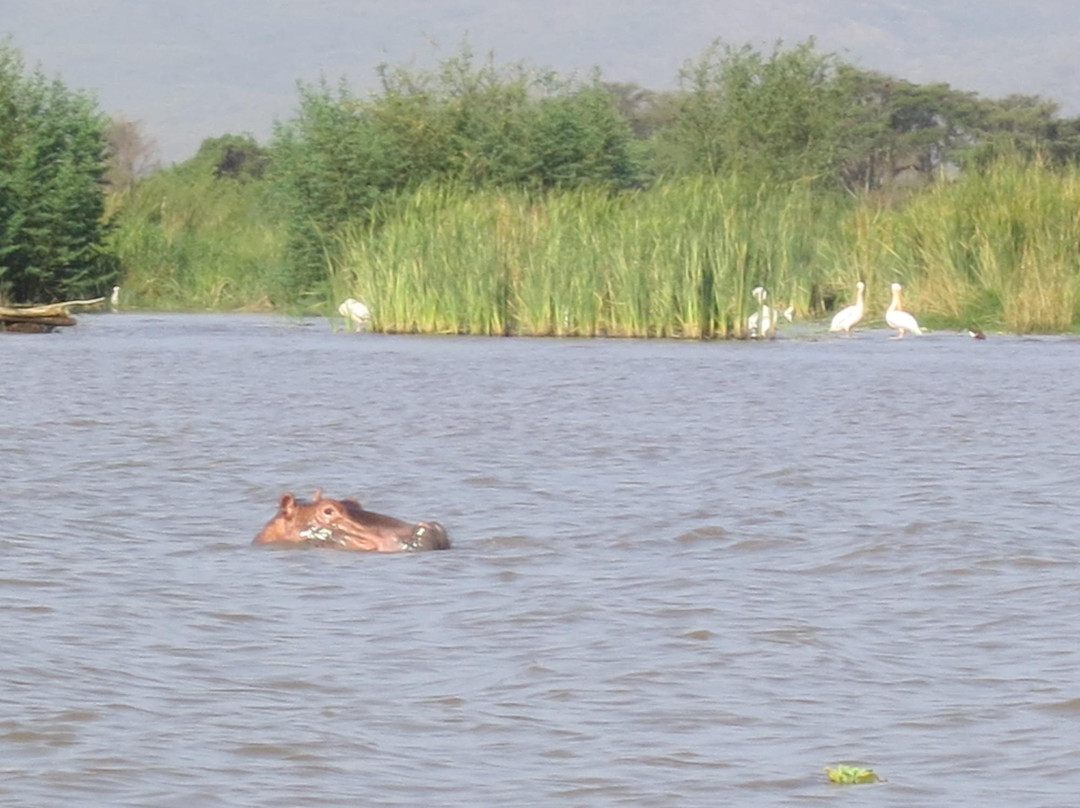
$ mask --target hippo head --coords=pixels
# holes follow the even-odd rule
[[[365,551],[392,552],[450,548],[444,527],[437,522],[423,522],[410,524],[396,518],[364,510],[358,501],[351,499],[337,500],[323,497],[319,488],[312,501],[299,501],[290,493],[283,495],[277,513],[255,538],[254,543],[304,543]]]

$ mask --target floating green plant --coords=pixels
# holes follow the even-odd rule
[[[841,764],[836,764],[838,766],[825,768],[829,781],[838,784],[852,784],[876,782],[881,780],[873,770],[860,767]]]

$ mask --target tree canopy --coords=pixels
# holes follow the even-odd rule
[[[40,72],[26,73],[20,54],[7,42],[0,42],[0,296],[15,301],[45,301],[96,294],[106,288],[114,276],[113,261],[102,247],[104,199],[102,188],[106,166],[106,129],[108,121],[88,94],[70,91],[59,79],[49,79]]]

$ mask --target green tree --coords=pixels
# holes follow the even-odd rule
[[[550,72],[529,70],[520,65],[498,66],[492,57],[479,60],[465,47],[433,70],[380,67],[381,92],[363,100],[354,96],[343,82],[333,89],[324,81],[317,85],[301,85],[298,117],[277,127],[271,151],[272,170],[289,211],[290,253],[300,286],[311,286],[326,268],[326,254],[346,225],[367,222],[378,199],[436,178],[479,186],[565,187],[595,182],[617,187],[632,184],[639,173],[631,128],[597,78],[590,83],[563,82]]]
[[[621,115],[610,92],[597,80],[593,84],[568,94],[542,100],[537,106],[530,126],[531,156],[528,178],[531,183],[547,187],[575,187],[587,184],[600,184],[618,188],[631,186],[638,181],[641,171],[633,149],[633,132],[627,119]]]
[[[787,50],[779,42],[767,57],[747,45],[736,48],[716,42],[681,71],[680,80],[684,94],[682,108],[675,124],[662,133],[668,142],[659,151],[671,162],[660,168],[679,173],[738,173],[783,181],[805,178],[833,180],[841,152],[841,138],[846,102],[836,82],[838,62],[834,57],[817,53],[812,39]]]
[[[410,175],[410,155],[383,122],[365,111],[363,103],[352,96],[344,83],[333,91],[323,82],[316,86],[300,85],[300,105],[298,118],[277,126],[271,150],[271,173],[286,211],[289,233],[287,256],[293,269],[294,293],[309,287],[319,279],[325,266],[325,254],[333,238],[346,223],[365,219],[371,207],[382,194],[403,184]]]
[[[644,88],[635,83],[604,82],[602,86],[612,97],[617,111],[628,122],[635,137],[640,140],[646,141],[659,131],[672,125],[677,118],[682,102],[683,93],[676,91],[657,91]]]
[[[68,90],[59,79],[48,79],[39,72],[25,77],[20,55],[7,42],[0,45],[0,294],[15,301],[43,301],[99,294],[111,283],[115,270],[111,257],[103,248],[104,183],[107,118],[96,109],[96,103],[89,95]]]
[[[991,165],[999,155],[1017,153],[1030,157],[1048,158],[1058,164],[1075,163],[1080,161],[1080,118],[1064,119],[1058,117],[1059,104],[1039,96],[1013,94],[1002,99],[984,101],[984,135],[976,146],[968,152],[971,159],[979,165]]]

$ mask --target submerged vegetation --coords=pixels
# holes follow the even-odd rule
[[[845,764],[838,764],[834,767],[825,767],[827,778],[830,783],[847,785],[880,782],[881,778],[871,769]]]
[[[867,326],[886,308],[890,282],[904,283],[906,304],[931,328],[975,326],[1021,332],[1069,330],[1080,321],[1080,120],[1060,119],[1055,103],[1026,95],[991,101],[941,85],[916,85],[847,64],[807,43],[766,53],[716,44],[685,65],[678,90],[656,92],[599,78],[567,80],[545,71],[476,58],[466,47],[431,71],[381,67],[379,91],[360,98],[344,84],[300,85],[297,111],[264,147],[244,135],[207,139],[191,161],[143,176],[111,171],[101,232],[93,236],[94,272],[34,288],[53,296],[85,276],[99,292],[117,270],[127,306],[172,309],[270,309],[330,313],[348,296],[365,301],[377,330],[444,333],[645,336],[701,338],[743,336],[755,286],[767,287],[772,304],[792,305],[798,317],[821,317],[849,300],[857,280],[867,282]],[[29,289],[6,257],[20,252],[0,252],[0,296]],[[0,212],[19,206],[9,178],[0,187]]]

